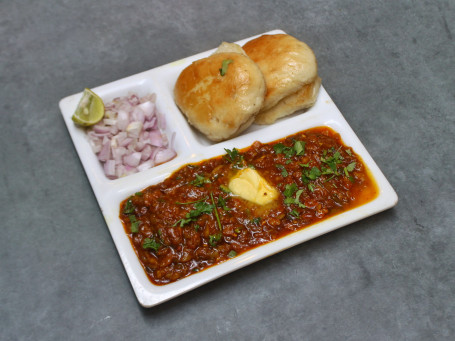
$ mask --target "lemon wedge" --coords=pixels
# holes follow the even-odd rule
[[[81,126],[90,126],[95,124],[99,122],[104,116],[104,104],[101,98],[90,89],[86,88],[83,93],[82,97],[75,112],[72,117],[73,122]]]

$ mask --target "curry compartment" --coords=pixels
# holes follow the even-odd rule
[[[225,261],[251,249],[282,237],[315,223],[373,200],[380,192],[360,157],[349,147],[344,145],[338,133],[327,127],[316,127],[267,144],[255,142],[249,147],[241,150],[228,150],[226,155],[183,166],[161,183],[148,187],[124,200],[120,206],[120,218],[136,253],[148,277],[153,284],[160,285],[170,283]],[[275,199],[258,202],[244,199],[258,196],[234,194],[230,187],[230,182],[246,169],[251,169],[278,194]],[[265,186],[250,185],[248,191],[257,190]]]

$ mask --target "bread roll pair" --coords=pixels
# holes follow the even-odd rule
[[[317,63],[313,52],[306,44],[287,34],[277,34],[275,35],[263,35],[246,43],[243,48],[236,44],[224,43],[211,56],[196,61],[182,71],[177,80],[174,90],[175,101],[191,125],[213,141],[222,141],[236,136],[246,129],[254,122],[260,124],[271,124],[280,118],[291,114],[298,110],[308,108],[315,103],[321,82],[317,72]]]

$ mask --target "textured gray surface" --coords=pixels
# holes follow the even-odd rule
[[[373,1],[369,0],[307,1],[119,1],[0,1],[0,77],[2,88],[0,94],[0,217],[2,234],[0,241],[0,340],[103,340],[107,339],[208,340],[453,340],[455,335],[455,112],[455,3],[451,1]],[[95,87],[217,46],[222,41],[236,41],[277,27],[307,42],[317,55],[324,86],[396,190],[401,200],[395,208],[291,249],[229,275],[155,308],[145,309],[138,304],[59,111],[57,101],[86,87]]]

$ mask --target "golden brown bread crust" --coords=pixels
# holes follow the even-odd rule
[[[262,106],[266,90],[264,78],[258,66],[246,55],[235,52],[218,52],[208,57],[196,61],[183,70],[177,80],[174,90],[175,101],[190,123],[212,141],[221,141],[235,136],[250,126]],[[222,77],[220,70],[224,60],[233,60],[228,66],[226,74]]]
[[[256,116],[255,123],[260,124],[270,124],[281,118],[303,109],[307,109],[314,105],[317,99],[321,83],[321,77],[317,77],[312,83],[305,85],[295,93],[288,96],[279,101],[276,105],[267,110],[262,111]]]
[[[274,35],[263,35],[246,43],[243,48],[247,55],[257,63],[263,74],[266,82],[267,91],[264,103],[261,112],[268,110],[275,106],[278,102],[302,89],[302,87],[315,81],[317,76],[317,63],[315,55],[309,46],[293,37],[286,34],[276,34]]]

